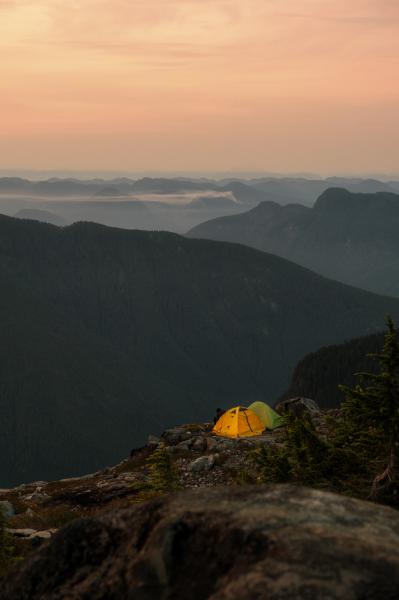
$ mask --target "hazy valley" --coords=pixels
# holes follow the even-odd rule
[[[116,227],[149,230],[164,230],[184,234],[195,226],[211,219],[243,213],[263,202],[274,202],[283,206],[294,203],[312,207],[319,195],[331,186],[340,185],[354,192],[399,192],[399,181],[384,182],[376,180],[333,178],[322,180],[309,180],[302,178],[271,178],[243,180],[221,180],[178,178],[144,178],[137,180],[125,178],[106,180],[51,179],[40,181],[0,177],[0,212],[8,215],[49,221],[56,224],[70,224],[77,221],[90,221]]]

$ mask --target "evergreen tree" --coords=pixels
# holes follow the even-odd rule
[[[158,446],[146,460],[146,466],[148,470],[148,477],[145,483],[141,483],[134,486],[139,493],[135,501],[143,501],[158,495],[179,489],[177,473],[170,456],[164,444],[159,444]]]
[[[177,486],[178,481],[177,474],[169,453],[168,453],[164,444],[160,444],[147,460],[147,464],[149,471],[149,475],[148,484],[151,490],[157,493],[163,493],[177,489],[178,485]]]
[[[353,388],[345,386],[339,386],[346,396],[342,408],[341,431],[337,431],[363,458],[380,470],[373,480],[370,498],[374,499],[383,494],[397,494],[398,482],[399,442],[399,344],[397,330],[392,319],[387,317],[387,331],[385,335],[383,348],[381,352],[370,356],[378,362],[379,368],[378,373],[359,373],[360,383]]]
[[[4,576],[4,575],[15,560],[14,549],[11,542],[11,537],[6,531],[6,520],[4,516],[2,508],[0,506],[0,577]]]
[[[305,484],[316,484],[324,482],[327,476],[330,448],[329,444],[319,436],[309,415],[297,417],[290,415],[286,417],[286,434],[284,444],[277,448],[265,445],[255,452],[255,462],[259,470],[259,482],[286,482],[290,481]]]
[[[265,445],[255,451],[252,457],[255,463],[255,469],[258,473],[258,483],[273,482],[279,483],[288,482],[326,488],[336,491],[358,495],[361,489],[358,483],[358,476],[364,478],[364,469],[356,452],[349,446],[343,447],[331,438],[331,431],[327,440],[318,433],[310,416],[306,414],[297,417],[290,415],[286,417],[285,437],[282,444],[278,446]]]

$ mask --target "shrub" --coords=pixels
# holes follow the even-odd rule
[[[317,432],[310,416],[304,415],[297,417],[290,415],[287,419],[287,424],[283,444],[278,446],[265,445],[255,451],[253,455],[254,466],[258,473],[258,483],[272,482],[279,483],[291,482],[299,484],[326,488],[337,491],[355,493],[359,486],[357,482],[354,490],[351,484],[354,474],[362,477],[364,469],[356,453],[349,447],[341,447],[332,439],[324,439]]]
[[[177,473],[170,456],[163,444],[159,444],[152,454],[146,459],[146,466],[148,470],[148,479],[143,483],[135,484],[135,488],[139,493],[135,501],[142,501],[158,495],[179,489]]]
[[[282,446],[262,446],[255,454],[255,462],[259,470],[259,480],[263,482],[286,482],[291,481],[306,484],[315,484],[323,482],[326,478],[326,473],[330,448],[327,442],[321,439],[317,433],[310,417],[306,415],[299,417],[288,415],[285,439]]]

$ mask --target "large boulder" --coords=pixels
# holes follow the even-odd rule
[[[2,591],[2,600],[90,599],[95,600],[121,600],[131,598],[146,600],[206,600],[246,600],[251,597],[260,600],[306,599],[311,600],[397,600],[399,589],[399,513],[392,509],[334,494],[287,485],[200,489],[158,499],[143,505],[136,505],[73,522],[29,556],[5,581]]]
[[[309,414],[313,418],[319,416],[321,411],[319,407],[315,401],[309,398],[301,397],[295,397],[293,398],[287,399],[280,402],[276,405],[275,410],[280,414],[287,414],[289,413],[297,417],[303,416],[305,414]]]
[[[183,426],[181,427],[175,427],[164,431],[161,436],[161,440],[171,445],[175,445],[182,441],[186,441],[192,437],[192,433]]]
[[[215,458],[212,454],[208,456],[202,456],[193,461],[189,464],[189,469],[193,472],[207,471],[211,469],[213,466],[215,462]]]
[[[192,450],[196,452],[202,452],[206,450],[207,446],[207,441],[205,437],[201,436],[197,436],[194,440],[192,446]]]

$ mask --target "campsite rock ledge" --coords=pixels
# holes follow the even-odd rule
[[[146,504],[108,512],[96,518],[88,518],[73,522],[28,558],[8,579],[2,592],[2,600],[75,599],[90,598],[94,600],[137,598],[146,599],[243,600],[249,598],[273,600],[304,598],[311,600],[378,600],[397,600],[399,587],[399,513],[392,509],[324,492],[290,486],[256,486],[250,487],[201,489],[158,499]]]

